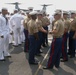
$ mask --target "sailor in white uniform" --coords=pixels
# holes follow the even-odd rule
[[[17,11],[10,19],[10,24],[11,24],[14,37],[14,44],[12,45],[17,46],[20,44],[21,44],[20,32],[21,28],[21,22],[22,18],[20,14],[19,14],[17,10],[15,11]]]
[[[4,60],[4,56],[9,57],[11,57],[9,51],[8,53],[9,47],[9,30],[8,21],[6,17],[7,12],[8,12],[6,8],[2,8],[2,14],[0,16],[0,61],[3,61]]]

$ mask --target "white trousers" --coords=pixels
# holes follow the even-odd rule
[[[22,28],[14,28],[14,32],[13,30],[14,34],[14,45],[18,45],[21,44],[20,32],[20,29]]]
[[[4,56],[10,56],[9,49],[9,34],[6,34],[4,38]]]
[[[4,56],[10,56],[10,54],[8,50],[9,50],[9,36],[10,35],[6,34],[5,33],[4,38],[1,38],[0,36],[0,60],[4,59]]]

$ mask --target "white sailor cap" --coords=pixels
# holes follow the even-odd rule
[[[37,14],[37,12],[35,11],[33,11],[28,14],[33,15]]]
[[[21,11],[21,13],[26,13],[23,11]]]
[[[66,15],[70,14],[66,11],[63,11],[64,16],[65,15]]]
[[[55,11],[53,15],[55,15],[62,14],[62,10],[59,9],[55,10]]]
[[[62,12],[62,10],[58,9],[56,9],[55,12]]]
[[[31,11],[26,11],[26,14],[29,14],[30,12]]]
[[[59,11],[56,11],[56,13],[55,11],[53,15],[56,16],[54,15],[59,15],[63,13]]]
[[[17,12],[19,13],[20,14],[24,13],[25,12],[21,10]]]

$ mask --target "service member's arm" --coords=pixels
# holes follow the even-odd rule
[[[44,33],[47,33],[47,31],[42,27],[42,23],[40,22],[36,22],[38,27],[38,30]]]
[[[41,32],[46,33],[48,32],[42,27],[40,29]]]
[[[52,31],[53,29],[54,23],[57,21],[55,20],[53,21],[52,22]]]
[[[56,34],[57,33],[59,29],[59,25],[55,24],[53,27],[53,30],[48,33],[52,34]]]
[[[23,25],[26,30],[27,23],[27,20],[26,19],[23,21]]]

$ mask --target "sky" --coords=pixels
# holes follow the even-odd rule
[[[34,10],[39,9],[37,10],[42,9],[42,6],[39,5],[46,4],[54,4],[52,6],[48,6],[47,9],[47,13],[51,15],[53,14],[53,13],[56,9],[69,10],[76,10],[76,0],[0,0],[0,10],[4,7],[8,8],[8,11],[13,12],[14,8],[15,9],[14,5],[9,5],[4,3],[6,3],[19,2],[23,4],[19,5],[20,8],[27,9],[29,7],[34,7]]]

